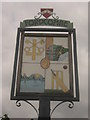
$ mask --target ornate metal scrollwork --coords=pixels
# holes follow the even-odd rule
[[[39,19],[42,15],[41,11],[40,13],[39,11],[38,16],[34,16],[35,19]]]
[[[68,102],[70,102],[68,106],[69,108],[73,108],[74,107],[74,103],[71,101],[63,101],[59,103],[52,109],[54,110],[52,110],[50,115],[52,116],[53,113],[57,107],[63,103]]]
[[[52,17],[55,19],[60,19],[58,18],[60,17],[56,16],[56,13],[52,13]]]
[[[20,100],[17,100],[16,102],[16,106],[19,107],[21,106]]]
[[[75,107],[74,106],[74,103],[71,101],[63,101],[59,103],[52,109],[50,116],[52,116],[53,113],[57,107],[66,102],[70,102],[69,103],[68,107],[71,108]],[[31,104],[31,103],[26,100],[17,100],[16,103],[17,108],[18,107],[22,106],[21,105],[20,101],[23,101],[27,103],[33,107],[37,114],[38,115],[39,115],[38,111],[35,107],[35,106]]]
[[[16,103],[17,108],[18,107],[22,106],[21,105],[20,101],[23,101],[27,103],[31,106],[32,106],[35,111],[36,111],[37,115],[39,115],[38,111],[33,104],[26,100],[17,100]]]
[[[33,17],[36,19],[40,19],[42,16],[43,15],[42,12],[40,12],[36,14],[38,15]],[[52,12],[51,14],[52,18],[57,19],[58,19],[60,18],[56,15],[57,14]]]
[[[70,102],[68,106],[69,108],[73,108],[74,107],[74,103],[72,101],[68,101]]]

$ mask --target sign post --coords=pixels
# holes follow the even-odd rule
[[[74,104],[73,101],[79,101],[79,93],[78,72],[77,61],[76,40],[76,33],[72,23],[70,21],[58,19],[60,18],[54,13],[53,14],[53,9],[43,9],[42,7],[41,12],[38,13],[39,16],[35,16],[35,19],[24,20],[24,21],[20,23],[20,27],[18,28],[17,37],[16,49],[14,65],[13,77],[12,81],[11,96],[11,100],[17,100],[16,104],[19,108],[21,105],[20,101],[24,101],[33,107],[34,109],[37,113],[38,115],[38,110],[27,100],[39,100],[39,113],[38,120],[42,120],[42,119],[46,118],[46,120],[50,120],[52,114],[56,108],[57,107],[63,103],[68,102],[70,103],[68,108],[72,108]],[[50,108],[50,101],[61,101],[51,112]],[[44,28],[40,28],[40,26],[52,26],[52,28]],[[49,19],[49,17],[51,17],[54,19]],[[35,26],[39,26],[39,28],[36,28]],[[30,26],[34,26],[35,27],[33,28]],[[40,17],[44,17],[43,19]]]
[[[46,120],[44,119],[49,120],[50,120],[50,100],[45,98],[41,98],[43,99],[40,99],[39,104],[39,116],[38,120],[44,120],[42,119]]]

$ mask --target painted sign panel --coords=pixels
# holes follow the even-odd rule
[[[20,58],[20,62],[19,67],[20,65],[22,66],[18,68],[18,74],[17,89],[17,94],[18,92],[18,91],[22,93],[51,93],[49,94],[56,93],[62,93],[66,94],[70,91],[73,91],[71,86],[73,85],[72,82],[72,80],[70,76],[73,76],[71,75],[70,74],[71,70],[70,66],[71,60],[71,47],[69,43],[70,43],[70,36],[67,34],[58,35],[42,34],[36,34],[24,33],[21,38],[22,40],[22,44],[20,50],[21,54]]]

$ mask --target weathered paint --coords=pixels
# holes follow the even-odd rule
[[[61,27],[65,27],[69,29],[72,29],[73,27],[73,23],[70,22],[70,21],[58,19],[29,19],[27,20],[22,21],[24,22],[20,22],[20,27],[23,28],[33,26],[54,26]]]

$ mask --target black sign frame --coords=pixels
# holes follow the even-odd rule
[[[52,101],[61,101],[65,100],[70,101],[79,101],[79,87],[78,74],[77,59],[77,55],[76,40],[76,30],[74,29],[69,29],[53,28],[18,28],[17,37],[16,47],[15,56],[14,66],[13,73],[12,83],[11,94],[11,100],[38,100],[44,97],[45,99],[45,97],[51,100]],[[16,82],[17,66],[18,58],[19,50],[19,46],[20,34],[26,31],[37,32],[53,32],[51,33],[60,32],[62,33],[63,32],[68,32],[68,33],[73,35],[73,41],[72,39],[73,46],[74,62],[75,79],[75,89],[76,87],[75,91],[76,95],[75,97],[73,96],[74,97],[66,96],[56,96],[52,97],[54,96],[43,95],[43,96],[34,94],[28,95],[28,96],[20,94],[18,95],[15,94],[15,86]]]

